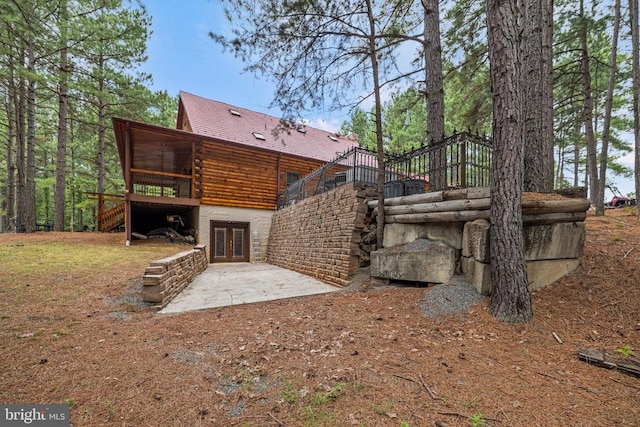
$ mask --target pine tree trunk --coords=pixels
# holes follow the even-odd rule
[[[541,103],[542,113],[542,128],[541,132],[543,141],[543,154],[545,162],[542,187],[542,191],[547,192],[553,191],[554,185],[553,173],[554,163],[554,124],[553,101],[553,82],[554,78],[553,69],[553,30],[554,22],[553,20],[554,0],[541,0],[542,4],[542,51],[541,66],[542,78],[541,82],[542,88],[542,99]]]
[[[67,127],[68,93],[67,81],[68,77],[67,70],[67,59],[68,53],[66,47],[62,47],[60,54],[60,72],[58,90],[58,105],[59,103],[58,116],[57,151],[56,160],[56,183],[54,199],[54,231],[64,231],[65,227],[65,209],[66,177],[66,161]]]
[[[14,162],[14,142],[16,138],[15,131],[15,94],[13,64],[9,62],[8,69],[8,94],[6,106],[7,118],[7,134],[6,157],[7,172],[6,191],[5,189],[6,199],[5,209],[6,215],[3,217],[4,225],[3,229],[9,232],[15,231],[15,178],[16,166]]]
[[[632,72],[633,76],[632,80],[633,102],[634,132],[635,160],[635,171],[634,175],[635,179],[635,191],[637,203],[637,211],[638,219],[640,219],[640,109],[639,105],[640,101],[640,41],[639,20],[638,16],[639,10],[638,0],[629,0],[630,18],[631,22],[632,48]]]
[[[105,186],[106,178],[105,151],[106,111],[106,107],[103,101],[99,100],[98,117],[98,154],[97,158],[98,160],[98,180],[97,193],[105,193],[106,184]]]
[[[430,151],[429,160],[429,170],[430,186],[432,190],[440,190],[446,188],[446,147],[439,146],[444,139],[444,97],[442,63],[442,49],[440,39],[439,16],[439,7],[438,0],[422,0],[422,5],[425,13],[424,28],[424,51],[426,88],[427,132],[429,144],[437,148]]]
[[[593,107],[591,83],[590,66],[587,38],[587,29],[586,18],[584,14],[584,0],[580,0],[580,11],[581,27],[579,36],[581,48],[581,72],[583,103],[583,121],[585,129],[585,135],[587,151],[587,165],[586,178],[588,178],[589,192],[591,203],[595,205],[598,192],[598,180],[596,144],[593,119]]]
[[[595,212],[596,217],[604,215],[604,197],[606,178],[611,119],[613,103],[613,94],[616,81],[617,65],[617,51],[620,21],[620,0],[615,0],[614,11],[614,23],[610,56],[608,83],[605,101],[605,109],[601,141],[599,179],[598,180],[598,191],[596,195]]]
[[[13,113],[13,108],[10,107],[12,101],[10,99],[7,105],[7,121],[8,125],[7,132],[6,155],[7,178],[4,193],[6,197],[3,201],[2,212],[5,212],[2,216],[2,230],[8,232],[15,231],[14,225],[12,222],[15,212],[14,208],[15,204],[15,166],[13,156],[13,142],[15,137],[13,124],[14,120]]]
[[[490,307],[493,314],[500,320],[506,322],[525,322],[530,320],[533,315],[523,248],[522,213],[521,209],[523,164],[523,134],[521,52],[518,4],[516,0],[487,0],[487,26],[490,66],[493,97],[493,122],[494,144],[492,171],[490,220],[491,269],[492,287]]]
[[[574,143],[573,160],[574,167],[573,172],[573,186],[577,188],[580,184],[579,175],[579,167],[581,158],[580,157],[580,146],[576,143]],[[576,124],[576,132],[575,130],[576,135],[579,134],[579,129],[580,125]]]
[[[552,86],[553,82],[552,67],[552,12],[553,8],[551,0],[525,0],[525,6],[523,48],[524,132],[524,191],[541,192],[550,192],[553,188],[553,111]]]
[[[385,214],[384,216],[384,203],[385,165],[382,129],[382,105],[379,78],[379,69],[375,34],[376,34],[375,18],[373,14],[373,8],[371,0],[366,0],[370,32],[369,43],[369,58],[371,62],[374,87],[375,115],[376,137],[378,171],[377,176],[377,196],[379,209],[376,220],[377,226],[377,248],[382,248],[383,243]]]
[[[35,54],[33,41],[30,39],[28,50],[28,70],[29,72],[27,94],[27,149],[25,199],[25,231],[31,233],[36,231],[36,196],[35,173],[35,129],[36,125],[35,114],[36,105],[35,82],[34,78],[35,70]]]
[[[98,87],[98,141],[97,164],[98,177],[97,188],[97,193],[104,193],[105,191],[106,172],[105,159],[104,133],[105,112],[106,107],[103,98],[104,84],[103,69],[105,65],[104,62],[104,57],[100,54],[98,61],[99,76]]]
[[[24,232],[26,224],[25,211],[26,182],[25,181],[25,105],[26,99],[24,77],[18,73],[17,80],[15,102],[16,155],[16,208],[15,223],[16,231]],[[25,60],[25,55],[24,50],[21,50],[19,56],[19,64],[23,65]]]
[[[54,231],[65,231],[66,195],[66,159],[67,137],[68,90],[69,70],[70,65],[68,60],[67,15],[67,2],[64,0],[59,4],[59,15],[58,20],[60,28],[60,41],[61,45],[58,81],[58,118],[57,141],[56,168],[56,184],[54,196]]]

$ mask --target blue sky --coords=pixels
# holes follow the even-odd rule
[[[221,5],[218,1],[200,0],[148,0],[143,2],[152,18],[152,33],[148,45],[148,62],[141,67],[142,71],[152,74],[153,78],[152,90],[167,90],[170,95],[175,96],[181,90],[226,103],[279,117],[281,114],[280,110],[267,108],[273,99],[274,86],[263,77],[243,72],[243,64],[229,53],[225,53],[208,35],[210,31],[223,33],[228,26],[223,14]],[[311,112],[307,118],[312,126],[334,131],[349,117],[333,112]]]
[[[148,62],[141,67],[142,71],[152,74],[153,78],[152,90],[167,90],[170,95],[175,96],[181,90],[226,103],[279,117],[281,113],[278,109],[268,109],[273,97],[274,87],[263,77],[243,72],[243,64],[228,53],[224,53],[220,47],[207,36],[210,31],[224,33],[228,26],[223,14],[220,2],[213,0],[143,0],[152,19],[152,33],[148,45]],[[311,126],[332,131],[338,130],[347,116],[338,112],[324,111],[308,112],[306,118]],[[612,179],[623,194],[634,192],[633,180],[611,176]],[[633,167],[633,153],[620,160],[626,165]],[[606,200],[613,196],[608,189],[605,194]]]

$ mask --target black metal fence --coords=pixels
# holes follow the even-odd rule
[[[436,144],[421,147],[396,156],[385,156],[385,198],[395,197],[448,188],[460,188],[486,186],[490,185],[491,163],[491,139],[464,132],[455,134]],[[376,153],[362,148],[355,147],[298,181],[290,185],[278,196],[278,209],[293,204],[301,200],[349,183],[360,183],[375,186],[377,182],[377,160]]]
[[[417,175],[426,178],[429,183],[429,189],[433,191],[454,188],[480,187],[490,185],[491,177],[492,139],[485,136],[474,135],[468,132],[461,132],[446,138],[439,143],[421,147],[388,159],[387,166],[406,176]]]
[[[377,177],[377,161],[376,154],[359,147],[355,147],[340,155],[330,162],[294,183],[289,185],[283,193],[279,194],[278,203],[278,209],[293,204],[301,200],[327,191],[342,185],[355,182],[361,182],[375,186]]]

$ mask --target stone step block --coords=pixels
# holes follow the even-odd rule
[[[458,252],[446,244],[425,239],[419,239],[405,245],[400,245],[371,252],[371,276],[382,279],[413,281],[427,283],[447,283],[456,272]]]

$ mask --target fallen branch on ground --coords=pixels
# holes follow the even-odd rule
[[[424,380],[422,374],[419,374],[419,378],[423,386],[432,398],[432,399],[436,400],[441,399],[435,392],[430,389]]]

